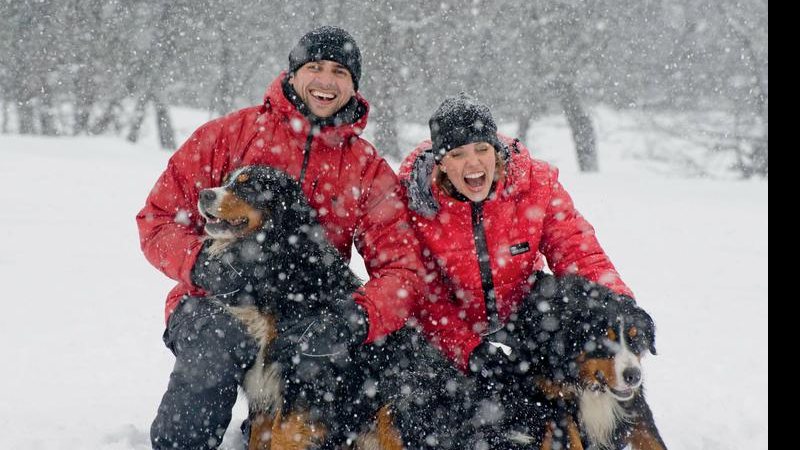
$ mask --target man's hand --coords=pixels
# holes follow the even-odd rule
[[[507,325],[500,330],[484,337],[483,341],[472,352],[469,359],[469,369],[480,385],[487,389],[497,392],[510,392],[525,378],[521,376],[530,369],[530,362],[525,360],[526,353],[521,343],[513,333],[514,327]]]
[[[237,245],[230,245],[219,253],[213,255],[208,251],[212,241],[207,239],[192,269],[191,276],[193,284],[203,289],[207,294],[222,297],[231,296],[246,288],[250,281],[243,272],[241,258],[241,247]]]
[[[326,409],[335,405],[334,399],[345,395],[353,388],[347,384],[349,379],[346,372],[353,361],[352,357],[354,350],[366,340],[368,324],[365,312],[349,297],[319,310],[310,312],[301,318],[293,315],[278,318],[278,336],[272,346],[272,359],[281,364],[284,383],[284,410],[291,410],[296,403],[301,403],[314,415],[318,414],[322,416],[335,413]]]
[[[279,335],[272,347],[277,358],[292,353],[311,358],[335,358],[342,354],[349,352],[354,347],[363,342],[367,333],[367,324],[366,315],[360,307],[356,305],[353,309],[347,312],[332,308],[327,308],[295,320],[291,320],[289,325],[283,317],[279,321]]]

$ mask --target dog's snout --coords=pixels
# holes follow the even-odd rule
[[[634,386],[638,384],[641,380],[641,369],[634,367],[628,367],[623,372],[623,378],[625,383],[630,386]]]
[[[205,189],[201,191],[200,192],[200,197],[201,201],[206,202],[213,202],[216,198],[216,193],[211,189]]]

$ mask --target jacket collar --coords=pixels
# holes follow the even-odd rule
[[[264,106],[268,112],[272,112],[284,117],[289,122],[291,131],[297,134],[307,135],[315,128],[314,132],[326,139],[336,138],[340,140],[360,135],[367,125],[369,104],[358,91],[345,107],[330,118],[323,119],[313,116],[288,83],[288,76],[287,72],[282,72],[268,87],[264,97]]]

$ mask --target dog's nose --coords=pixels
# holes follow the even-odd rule
[[[623,378],[626,384],[630,386],[635,386],[640,382],[641,378],[641,373],[640,369],[634,367],[630,367],[623,370]]]
[[[213,202],[216,198],[216,194],[213,190],[209,189],[205,189],[200,192],[200,199],[204,202]]]

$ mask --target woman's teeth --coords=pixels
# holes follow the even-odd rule
[[[465,181],[470,187],[481,187],[483,184],[485,179],[485,175],[484,171],[479,173],[469,174],[464,177]]]

